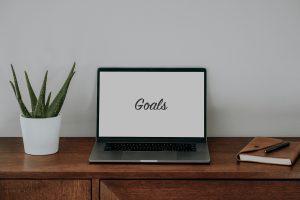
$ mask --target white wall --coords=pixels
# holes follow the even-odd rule
[[[29,0],[24,1],[0,0],[0,136],[21,136],[18,118],[19,109],[8,82],[11,76],[9,65],[13,63],[22,82],[23,96],[27,96],[22,70],[27,69],[36,90],[39,90],[44,72],[49,68],[49,88],[55,91],[63,82],[73,62],[77,61],[78,67],[62,112],[63,116],[62,136],[94,136],[96,128],[95,120],[96,114],[96,67],[101,66],[205,66],[208,70],[208,136],[254,136],[258,135],[279,136],[300,136],[300,1],[296,0],[204,0],[116,0],[98,1],[76,0],[39,1]]]

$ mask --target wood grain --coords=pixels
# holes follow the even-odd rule
[[[221,200],[225,199],[236,200],[266,200],[270,199],[275,200],[287,199],[292,200],[299,200],[300,196],[300,181],[267,181],[259,180],[255,181],[217,180],[176,180],[178,181],[170,180],[126,180],[106,180],[101,182],[101,200],[153,200],[151,199],[160,200],[170,200],[168,199],[177,200]]]
[[[60,138],[60,149],[57,154],[46,156],[31,156],[24,153],[22,138],[0,138],[0,200],[21,199],[90,199],[94,200],[137,199],[235,199],[252,199],[299,199],[300,183],[300,162],[296,162],[292,167],[251,163],[238,163],[235,159],[236,153],[252,139],[250,138],[209,138],[209,145],[211,157],[211,164],[115,164],[89,164],[88,160],[95,138]],[[297,138],[288,138],[288,140],[300,140]]]
[[[125,198],[125,196],[120,195],[120,197],[117,197],[114,192],[115,192],[113,188],[108,188],[108,186],[109,184],[104,183],[106,182],[101,182],[100,187],[100,199],[103,200],[119,200],[119,198]],[[123,187],[126,188],[126,186]]]
[[[57,154],[46,156],[32,156],[24,154],[23,144],[21,138],[0,138],[0,178],[14,178],[19,179],[28,178],[43,179],[60,178],[64,179],[77,178],[86,179],[84,178],[115,179],[300,179],[300,165],[299,160],[293,167],[250,163],[238,163],[235,158],[236,153],[253,138],[209,138],[209,145],[211,157],[211,165],[203,164],[202,165],[196,164],[123,164],[89,164],[88,160],[95,138],[60,138],[60,149]],[[289,138],[289,140],[300,140],[296,138]]]
[[[91,200],[91,182],[88,180],[0,180],[0,200],[15,200],[19,199],[26,200],[40,200],[44,199],[51,200]]]
[[[100,183],[99,179],[92,179],[92,192],[91,190],[92,194],[92,200],[99,200],[100,198],[100,188],[99,181]]]

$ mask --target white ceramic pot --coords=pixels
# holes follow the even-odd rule
[[[57,153],[59,145],[59,140],[61,121],[61,117],[59,114],[57,117],[47,118],[27,118],[20,116],[21,129],[22,131],[24,145],[25,153],[32,155],[47,155]]]

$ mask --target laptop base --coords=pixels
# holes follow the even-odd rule
[[[196,163],[201,164],[210,163],[210,159],[208,147],[207,143],[197,143],[197,152],[190,152],[168,151],[104,151],[105,143],[95,142],[92,152],[89,159],[89,163]]]

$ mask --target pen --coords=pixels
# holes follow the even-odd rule
[[[281,149],[290,145],[290,143],[288,142],[282,142],[282,143],[269,147],[265,149],[265,153],[269,153],[273,151]]]

